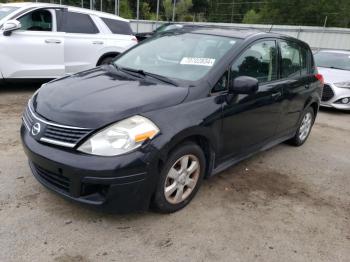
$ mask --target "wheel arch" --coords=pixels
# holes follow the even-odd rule
[[[163,164],[164,164],[168,157],[175,148],[180,145],[187,142],[191,142],[196,144],[202,149],[206,159],[206,166],[205,177],[208,177],[213,169],[214,168],[215,158],[217,150],[217,144],[213,140],[209,134],[203,131],[199,131],[196,127],[194,130],[185,130],[173,137],[163,148],[161,152],[161,156],[159,160],[159,165],[158,167],[160,171]]]
[[[119,55],[121,53],[119,52],[108,52],[106,53],[101,56],[100,57],[97,62],[96,65],[97,66],[99,66],[104,59],[110,57],[115,57]]]

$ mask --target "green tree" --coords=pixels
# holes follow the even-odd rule
[[[253,9],[252,9],[248,11],[247,11],[243,18],[242,23],[249,24],[255,24],[260,22],[261,18],[260,14],[258,13]]]
[[[145,20],[149,20],[151,17],[151,9],[150,5],[146,2],[143,2],[140,6],[140,18]]]

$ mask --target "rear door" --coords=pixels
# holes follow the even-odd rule
[[[254,150],[273,138],[280,118],[281,110],[280,98],[282,94],[282,88],[277,77],[278,67],[278,52],[276,40],[272,39],[266,39],[255,43],[248,48],[239,58],[235,60],[231,68],[230,75],[230,83],[235,78],[239,76],[250,76],[259,79],[259,89],[256,93],[249,95],[236,95],[227,100],[223,107],[223,118],[222,155],[225,157],[236,155],[246,154]]]
[[[0,36],[0,42],[1,48],[5,51],[0,54],[1,63],[7,66],[2,66],[2,71],[4,78],[55,78],[64,75],[63,49],[64,41],[63,34],[56,31],[56,18],[55,11],[50,9],[38,9],[27,13],[17,18],[21,24],[22,28],[13,32],[10,36]]]
[[[298,123],[298,121],[311,92],[313,92],[312,88],[310,88],[310,82],[314,77],[312,72],[310,63],[311,59],[311,52],[308,47],[305,46],[300,43],[289,40],[279,40],[280,58],[280,75],[283,86],[283,91],[282,114],[277,133],[278,132],[281,136],[287,135],[293,132]]]
[[[97,59],[97,55],[103,44],[103,41],[99,39],[99,30],[93,21],[90,15],[73,11],[65,10],[62,15],[62,23],[59,31],[65,32],[64,58],[65,70],[66,74],[74,73],[92,68],[96,66]]]

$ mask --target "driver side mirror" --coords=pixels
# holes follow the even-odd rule
[[[15,20],[10,20],[6,21],[3,25],[2,32],[3,30],[3,35],[6,36],[10,36],[12,32],[21,28],[21,23],[19,21]]]
[[[258,85],[258,80],[255,78],[247,76],[238,76],[240,77],[236,77],[231,84],[229,90],[230,93],[235,94],[252,94],[258,91],[259,83]]]

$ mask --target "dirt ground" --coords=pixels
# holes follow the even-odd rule
[[[331,110],[321,110],[308,142],[299,149],[283,144],[239,164],[204,182],[193,202],[182,211],[169,215],[151,213],[124,215],[110,215],[99,213],[68,202],[44,188],[31,176],[19,137],[20,117],[28,98],[36,89],[32,87],[9,87],[0,89],[0,261],[152,261],[332,261],[350,261],[350,114]]]

